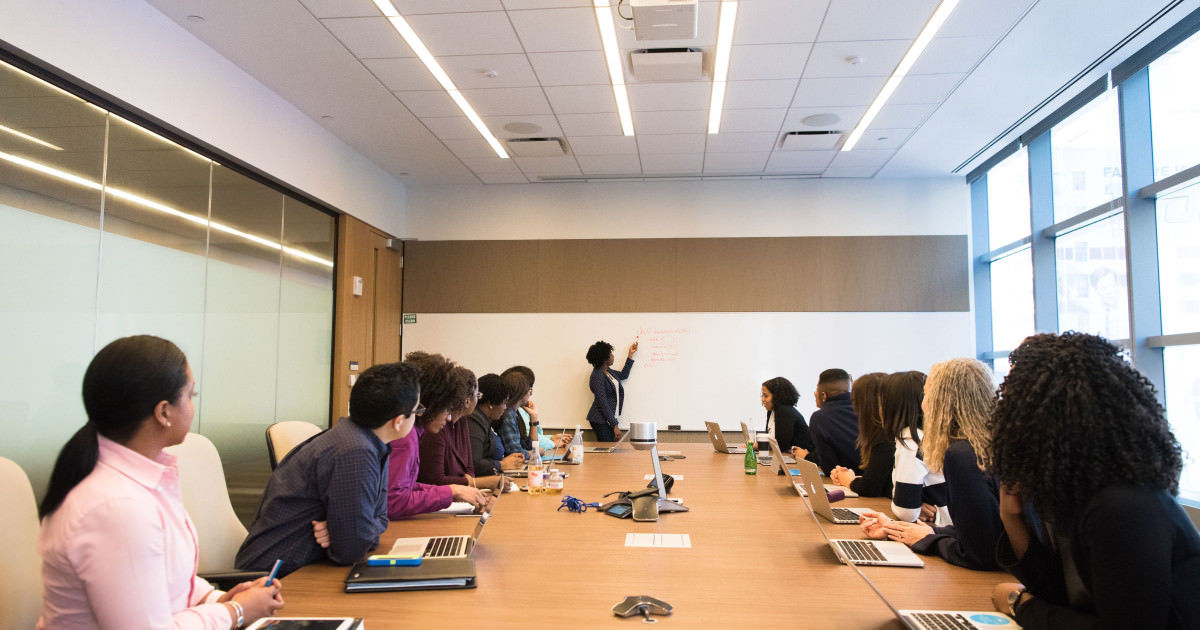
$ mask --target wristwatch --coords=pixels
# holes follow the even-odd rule
[[[1026,592],[1026,588],[1022,586],[1021,588],[1013,590],[1009,594],[1007,599],[1009,616],[1015,619],[1017,614],[1017,607],[1021,598]]]

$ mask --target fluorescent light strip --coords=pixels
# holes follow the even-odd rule
[[[37,172],[93,190],[103,191],[116,198],[202,226],[241,238],[272,249],[281,251],[292,256],[332,268],[334,262],[301,250],[286,246],[259,236],[241,231],[235,228],[181,211],[175,208],[122,189],[111,187],[105,188],[98,182],[55,168],[51,166],[12,154],[0,152],[0,159]]]
[[[960,0],[943,0],[905,54],[862,118],[846,139],[841,150],[846,152],[852,150],[876,116],[949,16]]]
[[[630,106],[624,79],[624,74],[611,13],[608,0],[594,0],[596,17],[603,45],[605,59],[609,72],[616,104],[624,136],[633,136],[634,132]]]
[[[716,51],[713,70],[713,80],[708,127],[708,134],[717,134],[719,130],[722,111],[736,15],[738,2],[730,0],[726,0],[721,4]]]
[[[434,77],[469,120],[479,133],[497,154],[501,158],[506,159],[510,157],[498,139],[493,135],[479,116],[405,19],[388,0],[373,0],[375,4]]]
[[[59,151],[63,150],[62,148],[33,136],[3,125],[0,125],[0,131],[39,145],[48,148]]]

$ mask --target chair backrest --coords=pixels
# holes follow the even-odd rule
[[[280,461],[296,446],[323,430],[318,426],[307,422],[297,421],[282,421],[268,426],[266,430],[266,437],[271,469],[275,469]]]
[[[189,433],[183,443],[165,449],[177,458],[184,505],[196,528],[199,550],[198,573],[233,570],[235,555],[248,532],[237,517],[231,504],[221,461],[217,450],[210,440],[198,433]]]
[[[0,531],[4,535],[6,546],[3,562],[0,562],[0,628],[34,628],[41,612],[42,598],[41,563],[38,551],[39,522],[35,498],[30,482],[22,469],[12,460],[0,458]]]

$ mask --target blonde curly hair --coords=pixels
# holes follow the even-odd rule
[[[989,424],[995,404],[995,387],[991,371],[980,361],[969,358],[956,358],[934,364],[930,369],[924,388],[924,436],[920,445],[922,459],[931,472],[942,471],[945,452],[952,439],[967,439],[981,463],[986,463],[990,441]]]

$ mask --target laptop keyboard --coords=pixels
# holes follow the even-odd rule
[[[851,521],[855,523],[859,522],[859,514],[847,508],[831,508],[835,520],[842,521]]]
[[[853,561],[886,561],[885,557],[874,545],[869,542],[861,541],[847,541],[843,540],[837,542],[849,558]]]
[[[932,630],[975,630],[975,627],[965,618],[961,615],[949,613],[913,613],[909,616],[914,619],[923,627]]]
[[[461,555],[465,542],[465,538],[458,536],[452,537],[433,537],[428,540],[425,550],[422,555],[424,558],[448,557],[453,557]]]

